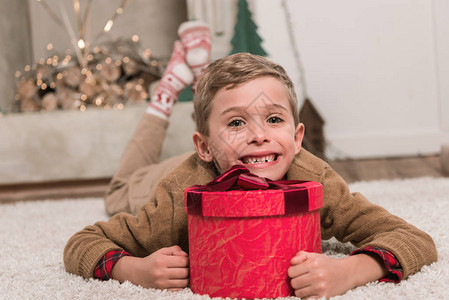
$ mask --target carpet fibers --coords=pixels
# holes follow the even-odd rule
[[[62,252],[65,244],[70,236],[87,225],[107,218],[101,199],[74,199],[55,201],[39,201],[0,205],[0,299],[209,299],[209,297],[193,294],[189,288],[177,293],[142,288],[128,283],[120,284],[114,280],[103,282],[96,280],[87,280],[65,272],[62,260]],[[449,219],[447,213],[449,209],[449,178],[420,178],[404,180],[361,182],[351,184],[351,191],[360,191],[371,201],[380,205],[430,234],[433,238],[438,249],[439,261],[429,266],[424,267],[421,271],[398,284],[386,283],[371,283],[348,292],[333,299],[449,299]],[[326,254],[335,257],[345,256],[354,249],[350,244],[342,244],[335,240],[323,241],[323,249]]]

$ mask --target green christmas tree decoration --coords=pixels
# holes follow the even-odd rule
[[[178,101],[181,102],[183,102],[192,101],[194,97],[191,85],[189,85],[182,91],[178,97]]]
[[[248,8],[248,4],[246,0],[238,0],[238,9],[237,22],[234,29],[234,34],[231,43],[233,47],[230,53],[231,54],[242,52],[246,52],[257,55],[266,56],[267,54],[261,45],[262,39],[257,32],[257,26],[252,19],[252,14]]]

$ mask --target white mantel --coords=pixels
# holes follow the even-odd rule
[[[147,104],[127,106],[122,110],[89,109],[84,112],[76,111],[63,111],[20,114],[10,114],[0,117],[0,184],[62,180],[102,178],[112,176],[116,170],[123,151],[132,135],[137,124],[145,110]],[[185,102],[176,104],[171,120],[163,150],[163,158],[182,153],[193,149],[191,138],[195,126],[191,118],[193,107],[192,102]]]

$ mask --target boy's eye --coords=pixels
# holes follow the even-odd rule
[[[228,126],[233,127],[239,127],[243,125],[244,125],[244,121],[240,120],[235,120],[231,121],[228,125]]]
[[[276,123],[280,123],[284,121],[280,118],[275,116],[274,117],[270,117],[267,121],[269,123],[275,124]]]

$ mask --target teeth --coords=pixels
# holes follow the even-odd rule
[[[275,160],[276,156],[275,154],[273,154],[269,155],[260,157],[248,157],[242,158],[242,161],[247,164],[263,163],[270,162]]]

